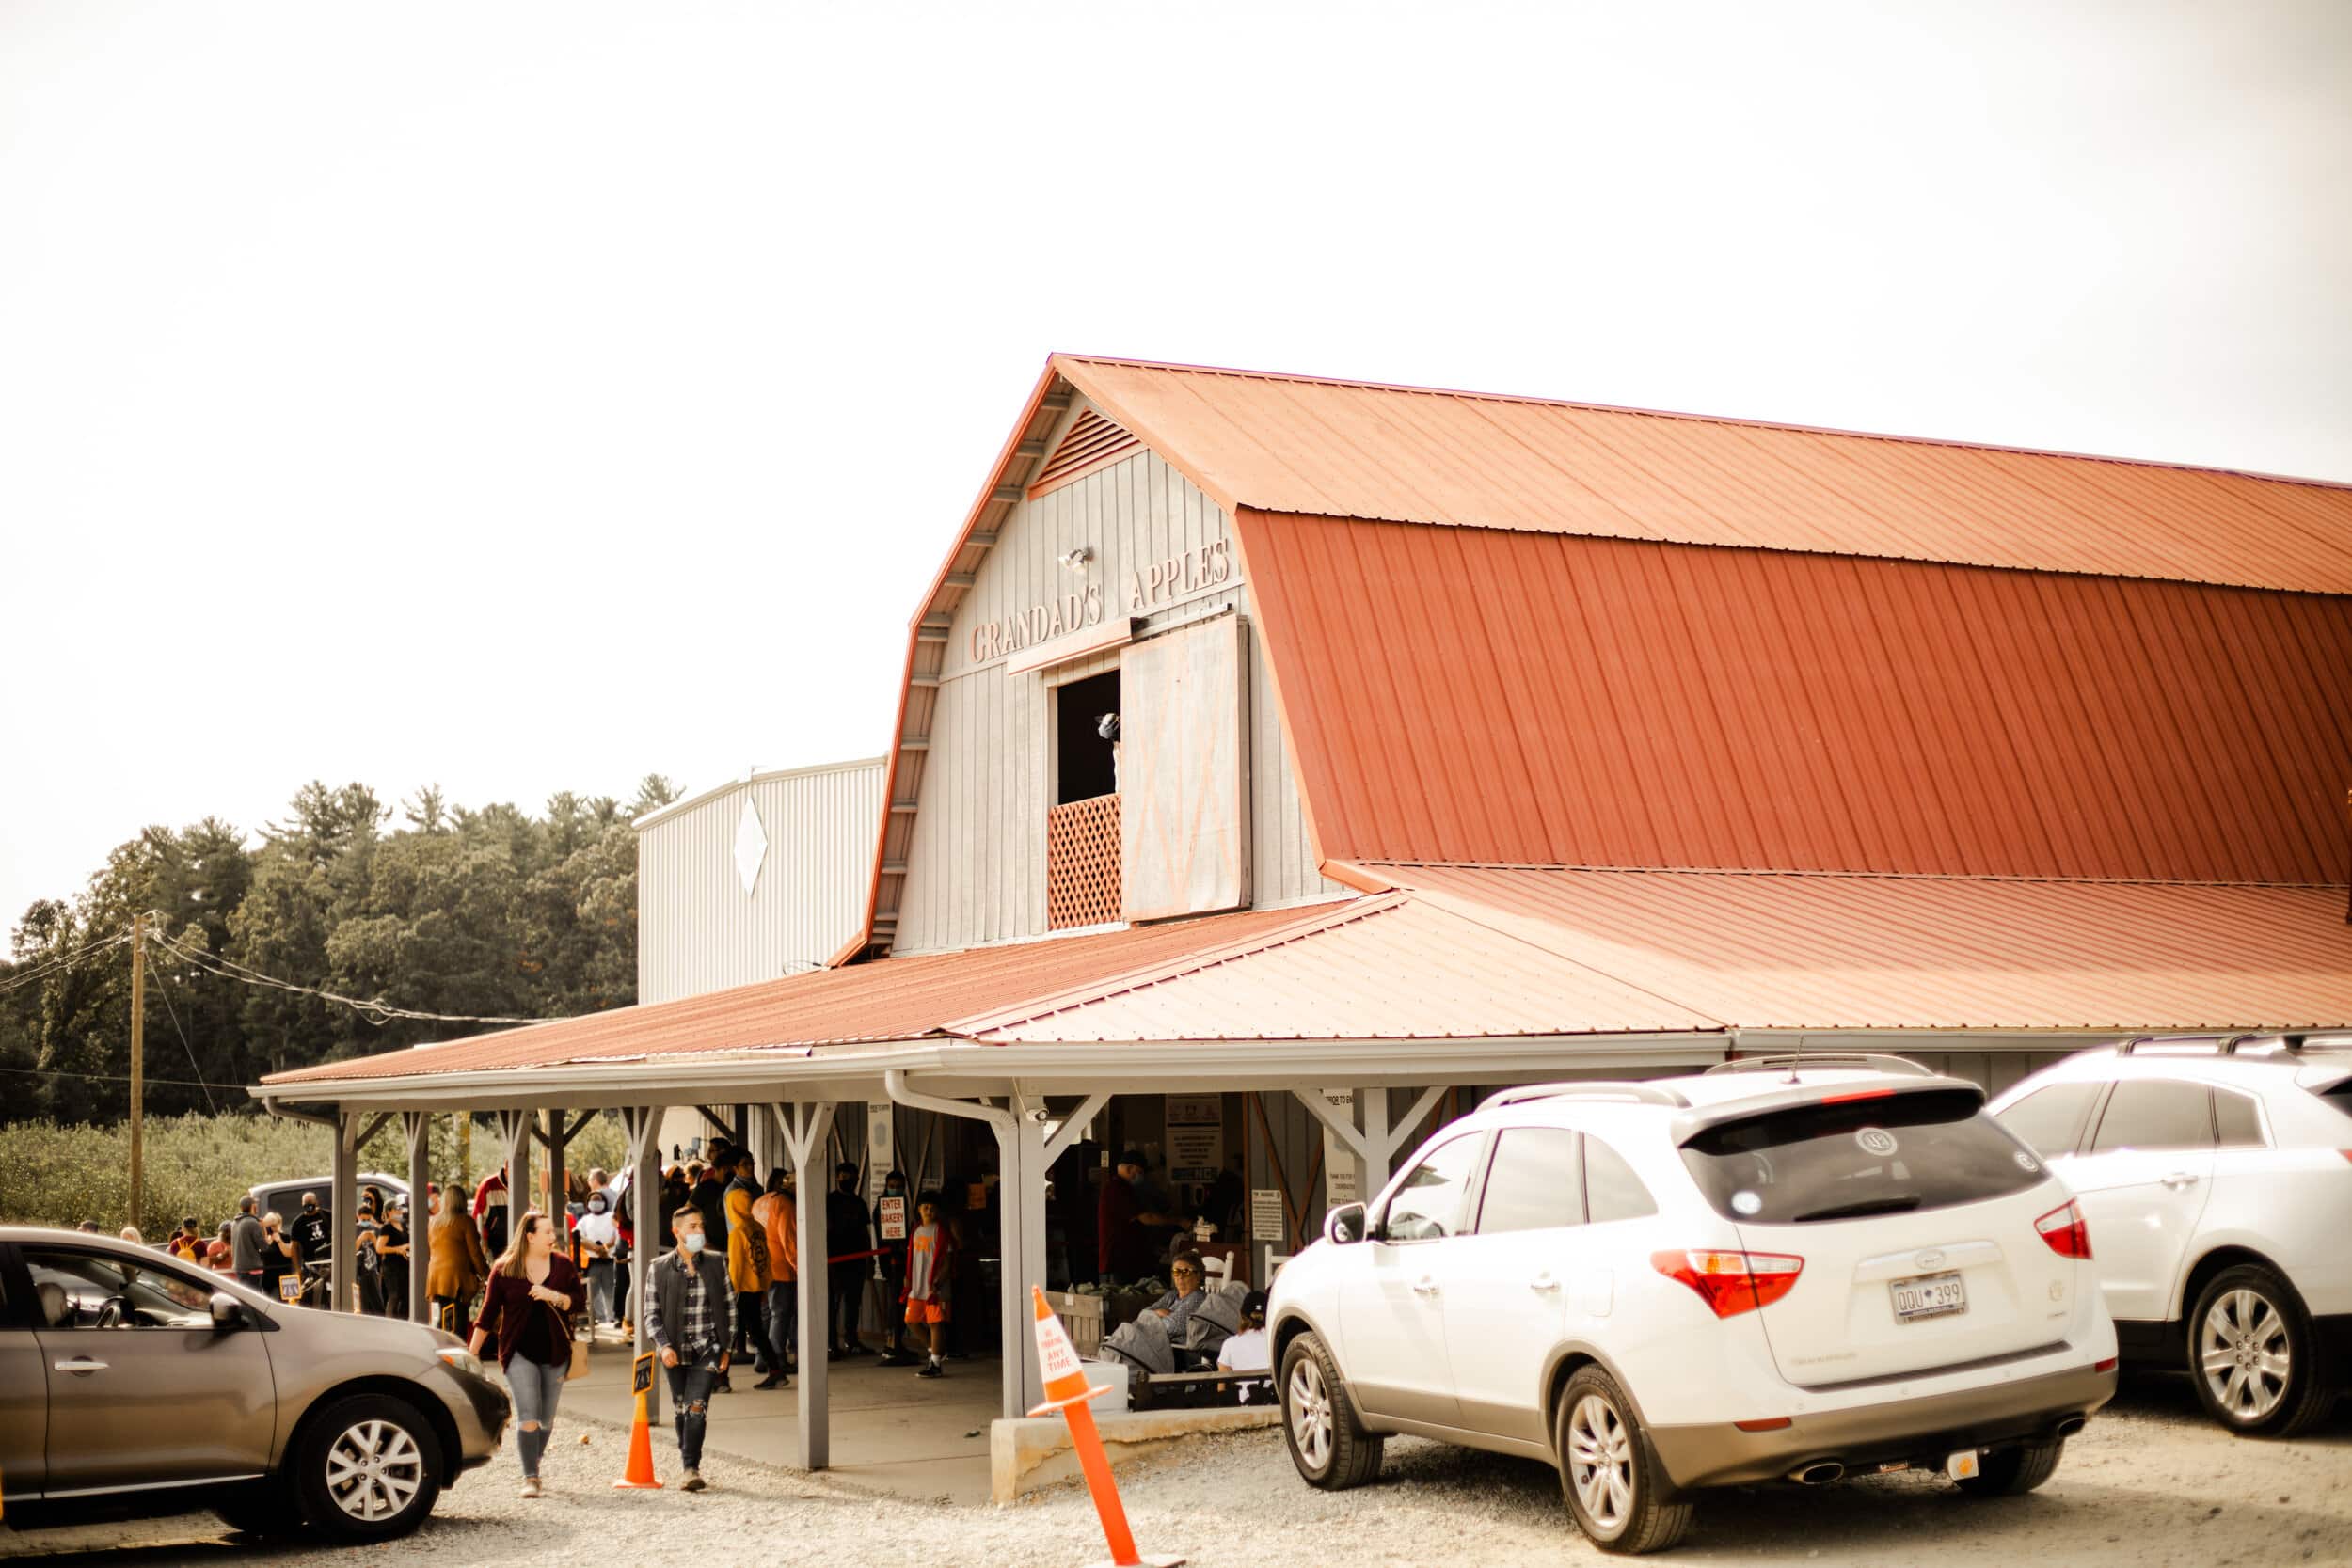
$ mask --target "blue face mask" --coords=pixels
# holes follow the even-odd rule
[[[680,1244],[689,1254],[699,1253],[706,1245],[706,1238],[700,1231],[685,1233],[680,1239]]]

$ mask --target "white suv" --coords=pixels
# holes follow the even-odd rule
[[[1372,1204],[1334,1209],[1324,1236],[1276,1276],[1268,1315],[1292,1458],[1309,1484],[1342,1489],[1372,1479],[1387,1433],[1409,1433],[1553,1462],[1577,1525],[1603,1549],[1637,1553],[1670,1546],[1688,1525],[1695,1488],[1784,1478],[1804,1482],[1918,1465],[1939,1467],[1976,1496],[2026,1492],[2049,1478],[2066,1438],[2114,1393],[2117,1343],[2088,1264],[2091,1243],[2069,1194],[2032,1153],[1982,1113],[1982,1089],[1896,1059],[1809,1056],[1732,1064],[1705,1075],[1636,1084],[1568,1083],[1509,1090],[1438,1131]]]
[[[2292,1435],[2319,1422],[2352,1381],[2352,1255],[2344,1240],[2352,1216],[2352,1035],[2151,1037],[2078,1054],[2022,1081],[1994,1101],[1994,1115],[2043,1155],[2075,1193],[2099,1242],[2097,1270],[2127,1358],[2187,1370],[2207,1411],[2225,1427],[2244,1434]]]

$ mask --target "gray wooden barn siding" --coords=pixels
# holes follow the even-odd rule
[[[1041,936],[1045,933],[1044,830],[1049,793],[1048,721],[1051,687],[1118,667],[1116,651],[1045,671],[1007,677],[1003,660],[973,661],[972,626],[1093,584],[1103,591],[1104,619],[1126,615],[1130,569],[1231,538],[1227,515],[1158,456],[1147,451],[1014,508],[956,614],[931,713],[895,952],[910,954]],[[1316,867],[1254,626],[1249,655],[1253,906],[1263,908],[1340,894]],[[1236,568],[1229,581],[1149,612],[1146,634],[1233,608],[1248,614],[1248,593]],[[1083,545],[1094,553],[1083,574],[1064,567],[1058,558]]]

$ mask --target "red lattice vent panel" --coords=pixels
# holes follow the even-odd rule
[[[1048,929],[1063,929],[1119,921],[1122,911],[1120,795],[1109,794],[1049,808],[1047,829],[1048,881]]]
[[[1025,492],[1032,500],[1041,495],[1120,460],[1139,450],[1141,443],[1126,430],[1089,408],[1082,411]]]

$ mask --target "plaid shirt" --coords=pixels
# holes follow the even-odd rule
[[[715,1361],[724,1350],[726,1338],[732,1332],[732,1300],[714,1301],[692,1254],[681,1251],[671,1254],[664,1261],[679,1269],[684,1276],[683,1322],[673,1335],[661,1319],[659,1288],[651,1292],[646,1323],[648,1337],[658,1345],[675,1350],[683,1362]],[[727,1321],[722,1325],[719,1314],[725,1313]]]

